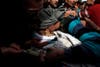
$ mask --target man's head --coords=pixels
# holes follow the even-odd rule
[[[76,0],[65,0],[65,2],[71,6],[72,6],[78,1]]]
[[[60,0],[48,0],[48,2],[49,2],[51,6],[56,7],[58,6],[58,1]]]
[[[87,4],[89,4],[93,5],[95,1],[96,0],[87,0]]]
[[[46,11],[44,10],[46,9],[42,9],[39,13],[38,15],[41,22],[40,25],[40,29],[50,29],[48,30],[53,31],[59,28],[60,24],[60,23],[54,15],[48,15]]]
[[[60,26],[60,22],[53,16],[50,17],[44,20],[41,20],[40,27],[40,29],[49,29],[49,31],[53,31],[59,28]]]

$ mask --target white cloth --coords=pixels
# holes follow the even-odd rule
[[[56,41],[50,44],[47,44],[49,45],[42,47],[45,48],[53,47],[60,48],[68,48],[72,47],[83,44],[80,42],[82,41],[80,41],[76,38],[70,35],[71,34],[64,33],[60,31],[54,31],[54,33],[57,39]]]
[[[51,36],[43,36],[37,33],[35,33],[36,38],[38,38],[42,40],[40,41],[41,43],[44,42],[48,42],[52,40],[56,37],[55,35]]]

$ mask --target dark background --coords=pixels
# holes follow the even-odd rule
[[[23,7],[24,0],[3,0],[5,1],[2,0],[1,3],[1,15],[0,30],[0,44],[8,44],[12,42],[15,42],[22,43],[27,40],[30,39],[31,36],[30,31],[30,25],[29,27],[30,23],[31,22],[27,21],[24,8]]]

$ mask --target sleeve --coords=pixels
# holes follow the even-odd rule
[[[78,45],[80,46],[73,47],[70,49],[64,49],[65,53],[64,51],[64,57],[65,61],[69,62],[73,62],[77,63],[82,62],[82,63],[95,62],[96,59],[91,51],[84,46],[82,45]]]

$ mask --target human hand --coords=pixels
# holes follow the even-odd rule
[[[97,30],[100,31],[100,27],[97,27]]]
[[[75,17],[76,15],[77,17],[77,12],[74,10],[72,10],[71,13],[71,15]]]
[[[75,10],[69,10],[65,12],[64,17],[68,17],[69,15],[76,16],[77,16],[77,14]]]
[[[68,17],[71,13],[71,10],[67,10],[64,14],[64,17]]]

